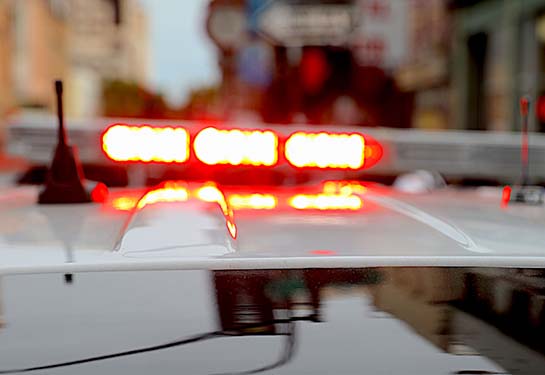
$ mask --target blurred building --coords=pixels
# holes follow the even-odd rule
[[[106,80],[122,80],[143,85],[147,84],[149,65],[149,47],[147,18],[142,7],[137,0],[57,0],[59,6],[65,8],[68,33],[68,58],[70,66],[69,84],[68,88],[73,94],[67,100],[68,113],[77,116],[88,116],[96,114],[100,110],[101,92],[102,83]]]
[[[463,290],[463,281],[462,272],[454,269],[411,268],[383,269],[383,282],[370,288],[374,305],[380,310],[391,314],[408,324],[413,330],[442,350],[447,351],[451,350],[452,333],[449,328],[452,309],[449,303],[461,298]]]
[[[520,127],[518,102],[522,95],[529,95],[536,100],[530,123],[530,130],[545,131],[545,110],[542,95],[545,91],[545,0],[508,1],[498,0],[477,1],[459,0],[450,0],[453,20],[452,45],[452,84],[454,97],[453,108],[454,127],[462,129],[495,130],[516,130]]]
[[[68,61],[66,57],[66,45],[67,31],[64,14],[52,1],[34,0],[6,2],[12,13],[13,21],[10,35],[11,53],[8,57],[11,61],[11,70],[13,86],[13,94],[18,104],[25,107],[38,108],[53,108],[55,98],[52,94],[52,80],[59,78],[65,78],[69,69]]]
[[[209,32],[220,49],[219,61],[223,74],[223,102],[228,103],[225,108],[257,112],[268,122],[300,122],[444,129],[512,131],[520,128],[519,100],[524,94],[534,98],[529,130],[545,131],[545,0],[340,0],[333,3],[352,6],[355,25],[347,40],[342,43],[320,43],[318,32],[308,44],[295,34],[291,39],[281,32],[297,33],[293,24],[311,24],[304,12],[284,12],[284,19],[274,17],[274,4],[263,7],[261,2],[250,0],[210,0]],[[282,4],[292,10],[304,6],[325,9],[330,2],[318,0],[285,0]],[[267,26],[265,31],[274,36],[275,28],[283,40],[271,40],[259,29],[260,22]],[[275,22],[264,22],[267,16]]]
[[[66,111],[69,116],[93,116],[99,114],[103,82],[107,80],[122,80],[145,86],[148,80],[149,60],[149,46],[147,17],[138,0],[5,0],[0,2],[0,91],[0,112],[14,104],[26,108],[52,109],[54,98],[52,94],[52,80],[61,78],[66,82]]]
[[[450,17],[446,0],[406,0],[407,6],[407,53],[406,58],[394,71],[396,83],[402,91],[414,94],[412,126],[417,128],[428,129],[446,129],[451,127],[451,97],[449,76]]]
[[[271,2],[264,5],[260,0],[211,0],[208,21],[208,33],[219,48],[219,65],[222,72],[222,98],[226,104],[226,112],[257,112],[265,122],[282,123],[297,122],[376,126],[409,127],[411,123],[411,95],[400,91],[393,80],[392,71],[405,60],[407,52],[406,31],[408,26],[407,1],[391,0],[340,0],[335,2],[318,0]]]
[[[539,270],[493,269],[487,268],[473,269],[396,268],[398,269],[383,269],[383,282],[369,288],[375,306],[381,310],[391,314],[408,325],[417,333],[443,351],[458,355],[484,355],[512,374],[542,374],[545,363],[545,345],[542,338],[544,328],[545,306],[543,292],[543,273]]]
[[[6,324],[4,318],[3,306],[2,297],[1,288],[0,289],[0,329],[2,329],[5,325]],[[1,283],[1,278],[0,277],[0,281]],[[1,284],[0,285],[1,286]]]
[[[11,57],[13,52],[12,49],[12,38],[13,14],[11,6],[7,1],[0,2],[0,119],[10,109],[14,102],[13,91],[13,87]]]

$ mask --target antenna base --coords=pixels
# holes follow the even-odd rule
[[[52,165],[48,172],[45,189],[39,195],[38,203],[43,204],[55,204],[84,203],[91,202],[90,196],[84,187],[81,179],[82,173],[80,164],[77,155],[77,149],[65,144],[59,144],[56,149]]]

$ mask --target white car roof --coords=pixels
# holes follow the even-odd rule
[[[358,194],[363,205],[358,210],[298,210],[280,205],[272,210],[235,210],[232,219],[236,227],[236,239],[226,224],[229,219],[215,202],[206,203],[192,195],[185,201],[151,204],[125,211],[113,207],[119,199],[133,199],[144,194],[144,190],[113,191],[107,202],[75,205],[36,205],[38,188],[7,188],[1,192],[0,229],[0,274],[23,273],[164,269],[260,269],[283,268],[397,266],[543,267],[545,263],[545,210],[543,206],[512,205],[500,207],[501,190],[497,189],[462,191],[448,188],[426,194],[403,194],[387,188],[369,188]],[[274,190],[279,201],[297,193],[297,188]],[[226,190],[226,195],[238,193],[237,189]]]

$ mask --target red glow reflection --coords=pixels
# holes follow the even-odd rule
[[[505,186],[502,191],[501,206],[503,208],[507,207],[511,197],[512,189],[510,186]]]
[[[309,252],[314,255],[323,255],[321,256],[333,255],[338,254],[334,251],[330,250],[313,250]]]

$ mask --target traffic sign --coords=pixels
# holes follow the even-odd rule
[[[343,3],[291,3],[287,1],[277,0],[267,2],[252,14],[250,24],[260,35],[273,44],[290,47],[334,45],[341,45],[346,43],[357,22],[356,8],[351,2]]]
[[[237,50],[245,42],[246,36],[247,24],[245,10],[243,6],[234,2],[212,2],[209,7],[207,22],[207,30],[210,37],[221,50]]]

